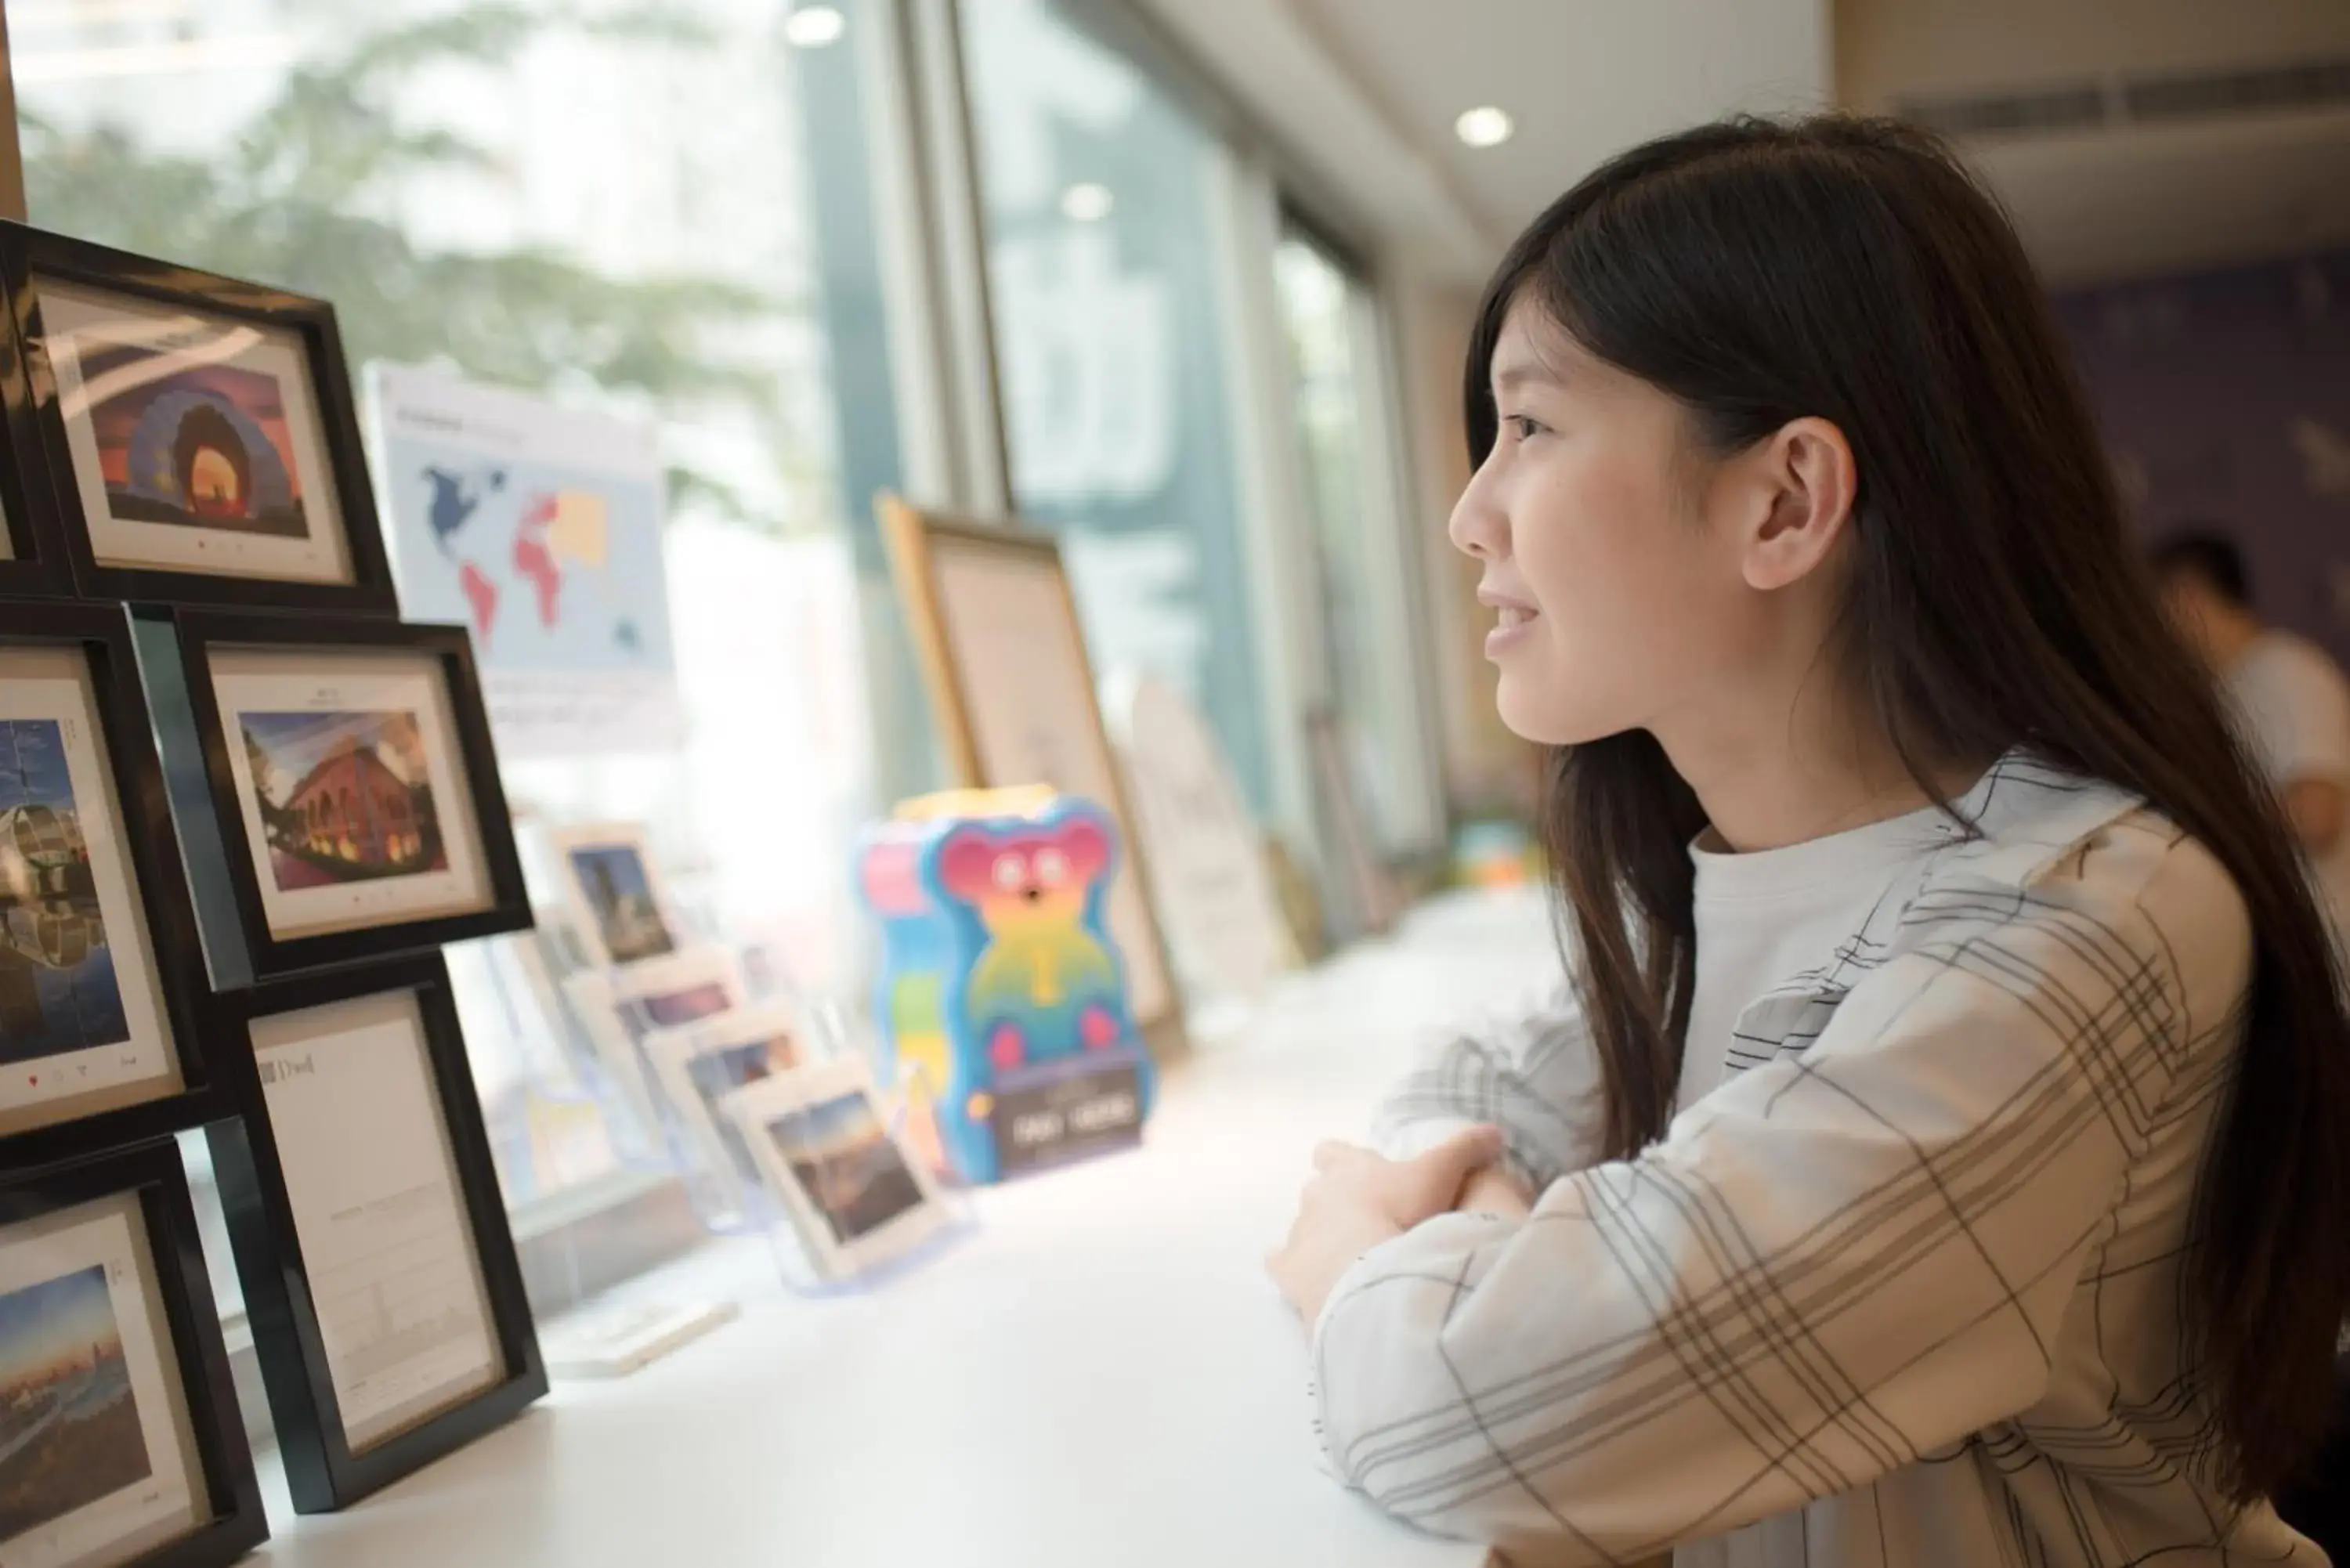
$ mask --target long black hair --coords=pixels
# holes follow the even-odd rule
[[[1835,422],[1856,459],[1851,574],[1833,651],[1914,779],[1946,809],[1940,771],[2019,747],[2143,795],[2221,860],[2248,907],[2256,952],[2231,1098],[2202,1174],[2183,1278],[2199,1381],[2220,1426],[2217,1482],[2240,1500],[2272,1492],[2323,1432],[2334,1384],[2329,1368],[2350,1282],[2350,1039],[2330,943],[2281,813],[2231,735],[2210,677],[2168,627],[2136,551],[2091,417],[2031,265],[2001,212],[1938,140],[1897,122],[1826,116],[1786,123],[1741,119],[1665,138],[1618,156],[1574,187],[1517,241],[1487,289],[1467,359],[1466,407],[1472,461],[1482,464],[1497,434],[1490,361],[1511,306],[1528,298],[1586,350],[1675,397],[1709,451],[1740,452],[1802,416]],[[1637,731],[1555,751],[1544,823],[1576,981],[1600,1051],[1605,1135],[1612,1157],[1627,1158],[1664,1132],[1677,1085],[1695,964],[1689,841],[1706,825],[1700,804],[1651,735]]]

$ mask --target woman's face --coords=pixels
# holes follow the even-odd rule
[[[1681,708],[1711,702],[1742,659],[1758,652],[1754,597],[1742,574],[1738,529],[1716,515],[1716,463],[1698,447],[1682,405],[1651,386],[1591,357],[1523,296],[1509,311],[1490,367],[1500,425],[1494,446],[1458,503],[1449,526],[1452,543],[1485,565],[1480,599],[1497,613],[1486,652],[1499,669],[1499,714],[1515,733],[1543,744],[1573,744],[1667,722]]]

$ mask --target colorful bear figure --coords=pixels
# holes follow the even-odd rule
[[[882,924],[888,949],[877,1012],[896,1067],[910,1067],[932,1099],[941,1160],[978,1182],[1126,1145],[1138,1138],[1153,1085],[1152,1065],[1131,1020],[1121,959],[1106,929],[1104,909],[1118,849],[1113,819],[1091,803],[1043,791],[971,792],[909,804],[898,819],[869,833],[861,852],[859,887]]]
[[[996,1069],[1006,1072],[1028,1062],[1111,1046],[1128,1033],[1123,986],[1107,942],[1084,924],[1089,891],[1109,867],[1108,842],[1103,828],[1086,812],[1067,812],[1052,826],[1022,823],[1005,831],[980,823],[962,823],[949,833],[937,849],[941,880],[948,895],[975,911],[991,940],[969,972],[964,991],[966,1014]]]

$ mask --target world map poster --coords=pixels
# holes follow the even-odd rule
[[[405,618],[464,624],[470,629],[502,755],[524,757],[667,749],[682,734],[661,545],[663,476],[653,427],[429,373],[377,365],[369,374],[377,472],[384,490],[385,524]]]

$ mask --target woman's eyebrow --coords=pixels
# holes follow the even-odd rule
[[[1492,379],[1496,391],[1507,391],[1528,385],[1539,385],[1555,389],[1564,388],[1564,380],[1555,370],[1537,360],[1512,360],[1494,370]]]

